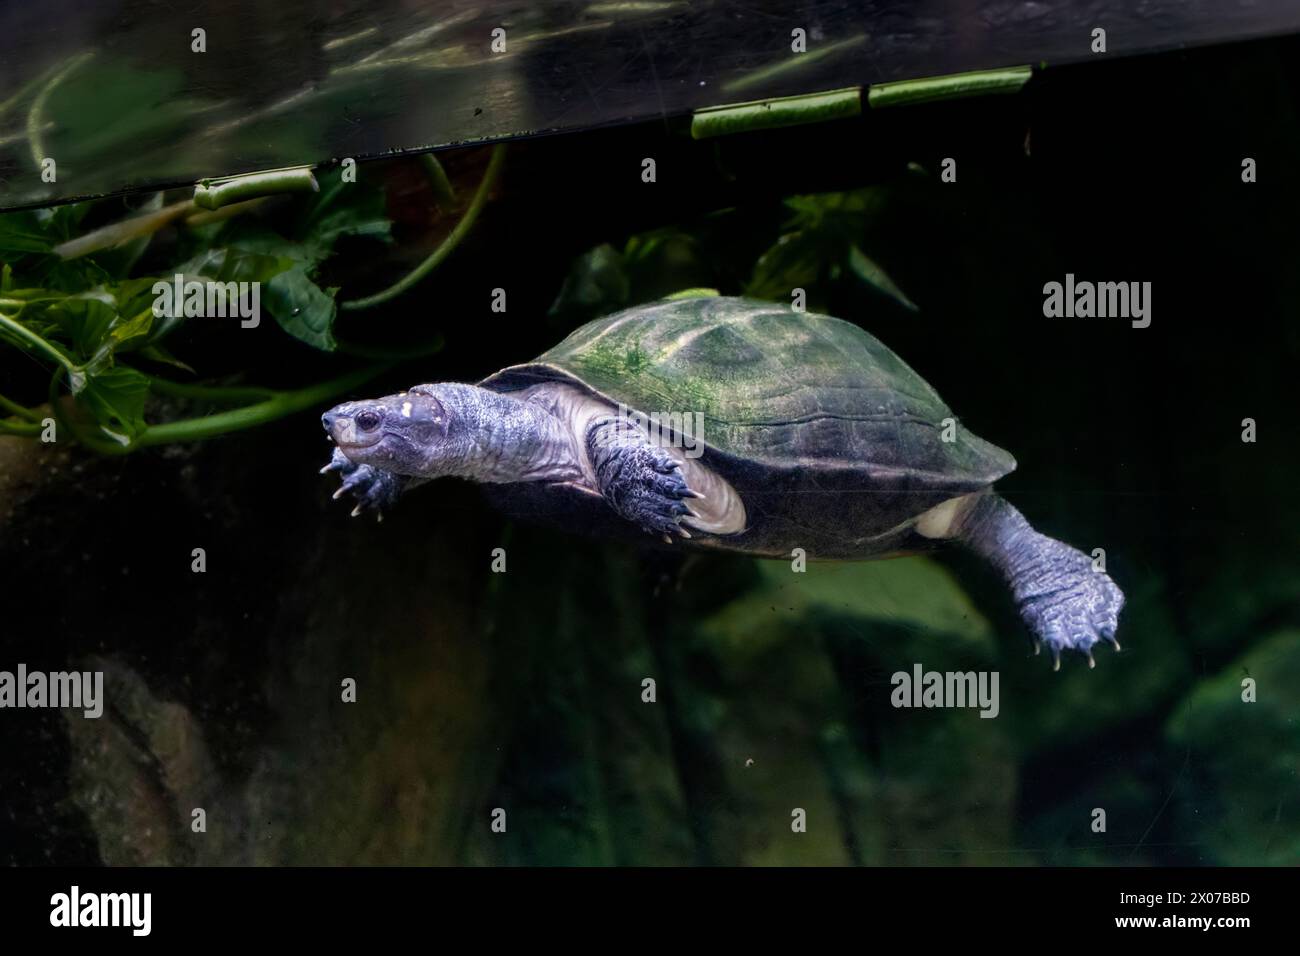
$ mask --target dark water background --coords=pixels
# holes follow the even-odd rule
[[[1104,546],[1110,572],[1128,594],[1119,655],[1102,650],[1095,669],[1037,658],[996,576],[965,553],[808,569],[715,556],[676,569],[645,553],[502,520],[469,485],[448,481],[418,491],[384,524],[350,520],[317,470],[329,452],[313,414],[197,446],[147,451],[114,461],[61,450],[0,526],[1,662],[56,669],[98,658],[115,688],[111,714],[93,726],[46,713],[5,714],[0,856],[7,862],[1289,864],[1300,858],[1300,507],[1295,493],[1300,214],[1300,45],[1285,40],[1046,71],[1020,96],[905,109],[849,123],[695,143],[668,122],[528,142],[512,148],[501,192],[455,259],[414,293],[352,331],[381,340],[438,330],[448,341],[438,356],[399,369],[366,392],[392,391],[417,381],[472,380],[543,351],[568,328],[546,315],[576,257],[596,245],[665,226],[704,238],[664,266],[665,280],[737,292],[791,195],[901,182],[864,246],[921,308],[914,315],[867,288],[834,281],[819,292],[828,311],[861,324],[911,363],[978,434],[1015,453],[1020,468],[999,486],[1039,529],[1087,550]],[[1000,671],[1002,715],[892,709],[889,676],[913,666]],[[1043,318],[1041,286],[1070,272],[1083,279],[1152,282],[1153,324]],[[200,328],[189,333],[209,366],[249,369],[250,381],[314,380],[333,367],[266,326],[233,345]],[[414,228],[418,172],[397,164],[386,171],[401,241]],[[906,179],[905,162],[936,170],[943,156],[958,156],[958,183]],[[360,259],[350,268],[378,288],[403,266]],[[723,207],[738,210],[718,235],[699,218]],[[339,680],[358,679],[358,703],[338,703]],[[188,831],[193,806],[209,810],[208,834]],[[641,157],[657,157],[659,182],[640,182]],[[207,548],[208,573],[190,573],[191,548]],[[507,314],[488,311],[494,287],[509,290]],[[489,812],[507,809],[508,834],[489,832]],[[508,549],[508,573],[489,573],[494,547]],[[1259,183],[1240,182],[1245,156],[1258,159]],[[808,810],[808,833],[790,832],[794,807]],[[642,678],[657,679],[658,702],[641,702]],[[1257,703],[1241,702],[1242,677],[1257,681]],[[1242,419],[1257,422],[1258,441],[1242,443]],[[1092,831],[1094,808],[1106,810],[1107,831]]]

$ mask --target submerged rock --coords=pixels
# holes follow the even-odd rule
[[[1172,758],[1180,757],[1183,769],[1174,785],[1172,809],[1178,835],[1199,847],[1200,862],[1219,865],[1294,865],[1300,858],[1300,696],[1300,630],[1289,628],[1271,634],[1212,677],[1200,681],[1173,710],[1164,730]]]

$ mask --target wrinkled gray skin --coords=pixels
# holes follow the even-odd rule
[[[612,415],[595,420],[584,436],[573,435],[568,424],[546,405],[469,385],[448,383],[413,387],[411,391],[370,401],[343,403],[325,414],[321,421],[336,445],[332,461],[322,471],[340,471],[344,482],[335,497],[349,491],[359,500],[353,514],[390,509],[404,490],[435,478],[452,476],[485,483],[539,482],[590,485],[618,514],[652,534],[692,536],[680,523],[690,512],[683,500],[696,496],[687,486],[676,460],[628,422]],[[584,469],[578,442],[585,443],[594,476]]]
[[[576,487],[602,497],[614,514],[646,532],[670,541],[701,534],[684,526],[695,516],[688,502],[702,496],[689,487],[678,460],[651,440],[650,435],[613,414],[592,419],[583,434],[575,434],[572,423],[543,392],[521,398],[472,385],[446,383],[418,386],[397,395],[337,405],[321,421],[337,447],[323,472],[338,471],[344,480],[335,497],[350,493],[358,500],[353,515],[372,510],[382,516],[405,490],[439,477],[452,476],[483,483]],[[1000,570],[1035,640],[1047,645],[1058,665],[1061,650],[1076,650],[1092,660],[1091,648],[1101,640],[1113,643],[1124,598],[1118,587],[1084,553],[1035,531],[1016,509],[990,490],[952,499],[922,534],[928,538],[958,540]],[[726,549],[725,538],[704,536],[708,544]]]

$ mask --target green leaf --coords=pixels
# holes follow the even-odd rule
[[[912,311],[919,311],[918,306],[909,299],[882,268],[870,258],[857,246],[852,245],[849,251],[849,266],[852,272],[873,288],[893,299],[906,308]]]
[[[47,253],[56,243],[41,225],[32,211],[20,211],[0,215],[0,254],[27,253]]]
[[[148,336],[153,324],[154,318],[151,309],[146,309],[129,318],[120,315],[109,331],[108,337],[114,351],[120,350],[125,344],[136,344],[132,341]]]
[[[287,256],[271,255],[242,248],[221,247],[203,250],[173,270],[182,276],[182,281],[205,280],[224,282],[255,282],[260,284],[263,302],[273,278],[295,267],[295,261]],[[159,318],[154,324],[148,341],[157,343],[185,321],[185,317],[180,313]],[[161,279],[132,280],[148,284],[151,291],[154,281],[175,282],[174,274]]]
[[[37,302],[30,306],[31,312],[23,321],[34,331],[67,342],[84,363],[102,362],[117,350],[137,348],[162,331],[157,327],[172,320],[166,318],[155,319],[152,310],[155,297],[152,290],[158,279],[146,277],[120,283],[104,285],[80,294],[60,296],[49,304]],[[43,298],[50,294],[42,290]]]
[[[548,313],[550,317],[568,317],[576,321],[583,321],[616,311],[627,304],[630,293],[630,283],[622,255],[609,244],[603,244],[577,257]]]
[[[90,375],[78,389],[74,384],[74,392],[81,403],[90,410],[101,427],[111,437],[125,446],[144,432],[146,425],[143,414],[145,401],[148,393],[148,380],[144,375],[126,367],[118,366]]]
[[[96,263],[114,278],[121,279],[129,275],[153,239],[154,233],[147,233],[130,240],[121,245],[111,248],[103,249],[91,254]],[[163,208],[163,193],[159,191],[154,193],[147,201],[135,208],[132,213],[135,217],[157,212]]]
[[[293,267],[296,261],[290,256],[271,253],[268,248],[264,250],[250,249],[242,246],[213,248],[205,250],[178,266],[174,271],[188,277],[200,277],[221,282],[241,281],[266,283],[276,275]]]
[[[747,295],[763,299],[788,301],[794,288],[808,289],[817,283],[828,261],[837,258],[833,250],[829,250],[825,238],[814,231],[798,231],[783,236],[756,261],[753,274],[745,290]]]
[[[388,244],[392,242],[391,223],[386,214],[386,196],[382,189],[362,183],[346,183],[339,179],[325,187],[305,213],[296,231],[296,238],[318,262],[323,261],[332,251],[337,240],[345,236],[368,237]]]
[[[12,268],[14,284],[68,292],[80,292],[116,277],[90,258],[66,261],[50,252],[57,246],[67,241],[77,233],[82,219],[92,204],[85,202],[44,209],[0,214],[0,257]]]
[[[79,202],[34,210],[32,214],[45,232],[58,242],[66,241],[76,234],[82,221],[93,205],[93,201]]]
[[[885,196],[884,188],[873,186],[851,191],[795,196],[786,199],[785,204],[794,214],[783,231],[821,231],[839,236],[848,241],[857,241],[869,227],[872,215],[883,203]]]
[[[109,293],[96,291],[66,297],[48,307],[45,311],[45,317],[54,322],[62,334],[62,338],[71,344],[76,354],[84,360],[91,360],[101,351],[108,333],[119,317],[115,301]]]
[[[256,220],[232,220],[212,238],[224,247],[203,251],[187,264],[200,274],[225,281],[261,281],[262,304],[281,327],[299,340],[328,352],[338,347],[331,329],[338,313],[333,290],[323,290],[314,278],[318,267],[333,253],[336,242],[343,237],[367,237],[391,243],[391,224],[385,213],[385,195],[380,188],[339,181],[328,183],[319,195],[312,197],[287,236]]]
[[[337,314],[337,307],[334,296],[338,289],[322,290],[309,276],[305,268],[297,266],[277,275],[263,287],[261,301],[263,306],[286,332],[302,341],[319,349],[331,352],[338,347],[332,333],[332,327]]]
[[[162,346],[155,344],[150,344],[139,349],[137,354],[142,357],[158,363],[181,369],[192,374],[197,374],[194,368],[179,359]]]
[[[665,297],[666,300],[671,301],[686,299],[719,297],[721,293],[719,290],[712,288],[694,287],[677,291]]]
[[[715,278],[710,260],[696,237],[680,229],[669,227],[635,235],[628,240],[623,252],[630,288],[628,304],[633,305],[656,300],[684,288],[714,286]]]

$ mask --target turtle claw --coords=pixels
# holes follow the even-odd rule
[[[336,471],[346,474],[356,467],[344,454],[341,449],[335,447],[330,461],[323,467],[319,470],[318,474],[327,474],[331,472]]]
[[[367,511],[375,511],[382,519],[382,512],[395,504],[405,485],[406,480],[390,472],[350,461],[337,447],[331,461],[321,473],[338,472],[344,479],[331,497],[336,500],[350,494],[356,499],[356,504],[351,513],[354,518]]]
[[[652,533],[660,534],[671,543],[677,536],[688,540],[693,536],[682,524],[683,520],[692,516],[693,512],[683,501],[692,494],[676,462],[672,461],[672,468],[666,472],[657,468],[649,472],[646,480],[635,487],[627,503],[635,505],[641,525]]]
[[[378,472],[370,466],[359,466],[344,478],[339,488],[334,495],[335,500],[341,497],[346,493],[353,492],[359,488],[358,497],[362,497],[367,490],[372,487],[377,480],[375,476]]]
[[[588,433],[587,444],[595,469],[597,488],[616,513],[644,531],[670,542],[678,538],[688,539],[693,536],[681,523],[694,515],[684,501],[702,496],[689,487],[680,462],[668,449],[651,441],[644,432],[619,419],[611,418],[596,422]]]
[[[1124,604],[1124,595],[1106,574],[1092,570],[1090,560],[1080,553],[1049,539],[1045,539],[1048,560],[1054,562],[1053,575],[1035,582],[1035,586],[1048,585],[1035,593],[1031,593],[1024,598],[1020,608],[1023,619],[1038,640],[1046,644],[1053,654],[1053,670],[1059,669],[1061,654],[1066,651],[1074,651],[1087,658],[1090,669],[1095,667],[1094,647],[1103,641],[1115,644],[1118,616]]]
[[[1099,633],[1100,639],[1111,644],[1116,652],[1120,651],[1120,646],[1115,632],[1115,628],[1110,626],[1103,626]]]
[[[988,494],[978,496],[961,518],[957,536],[997,567],[1007,580],[1025,625],[1036,643],[1045,644],[1052,654],[1053,670],[1059,669],[1062,653],[1072,650],[1088,658],[1090,667],[1094,665],[1093,646],[1102,641],[1115,642],[1118,620],[1126,600],[1121,590],[1092,557],[1064,543],[1037,532],[1014,507],[996,495]]]

